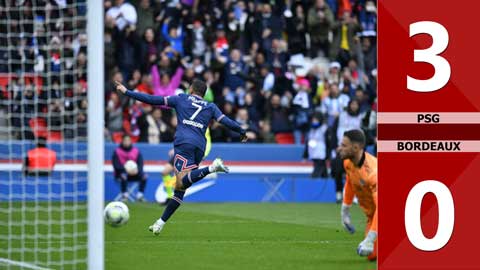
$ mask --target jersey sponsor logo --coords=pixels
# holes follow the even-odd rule
[[[182,122],[183,124],[192,126],[202,129],[204,128],[204,125],[200,123],[190,120],[188,120],[184,119]]]

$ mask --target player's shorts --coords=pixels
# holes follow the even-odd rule
[[[174,167],[177,172],[194,169],[198,167],[204,155],[204,151],[194,145],[185,143],[178,145],[174,146]]]

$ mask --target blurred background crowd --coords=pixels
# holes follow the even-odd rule
[[[177,122],[173,111],[137,103],[114,92],[113,80],[123,81],[130,89],[156,95],[173,95],[185,91],[194,78],[204,79],[209,87],[205,99],[216,103],[225,114],[239,122],[248,131],[253,143],[306,144],[306,157],[315,155],[314,151],[329,154],[345,130],[360,128],[365,130],[371,144],[376,140],[376,7],[374,1],[360,0],[236,0],[105,0],[104,44],[105,48],[105,89],[88,89],[105,95],[105,138],[119,143],[123,134],[129,134],[134,142],[172,142]],[[0,0],[0,127],[4,127],[0,136],[12,136],[16,139],[31,139],[40,134],[52,140],[84,140],[86,136],[87,105],[86,96],[88,86],[86,70],[86,0]],[[213,122],[210,131],[212,142],[238,142],[239,136]]]

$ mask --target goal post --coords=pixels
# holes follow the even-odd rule
[[[103,1],[96,0],[54,1],[0,1],[0,269],[11,270],[25,269],[56,270],[104,270],[104,229],[103,216],[104,194],[104,57],[103,44],[104,18]]]
[[[87,25],[88,47],[88,113],[89,117],[88,122],[88,270],[104,270],[104,227],[103,216],[104,194],[104,135],[103,131],[104,125],[104,45],[103,34],[104,26],[103,1],[93,0],[88,0],[87,5]]]

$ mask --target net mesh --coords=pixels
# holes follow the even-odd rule
[[[86,138],[87,104],[86,89],[87,85],[86,66],[87,39],[86,32],[86,2],[79,0],[74,1],[58,0],[0,0],[0,224],[0,269],[86,269],[87,253],[87,205]],[[23,171],[27,153],[46,138],[48,148],[55,151],[57,161],[53,172],[30,175]]]

